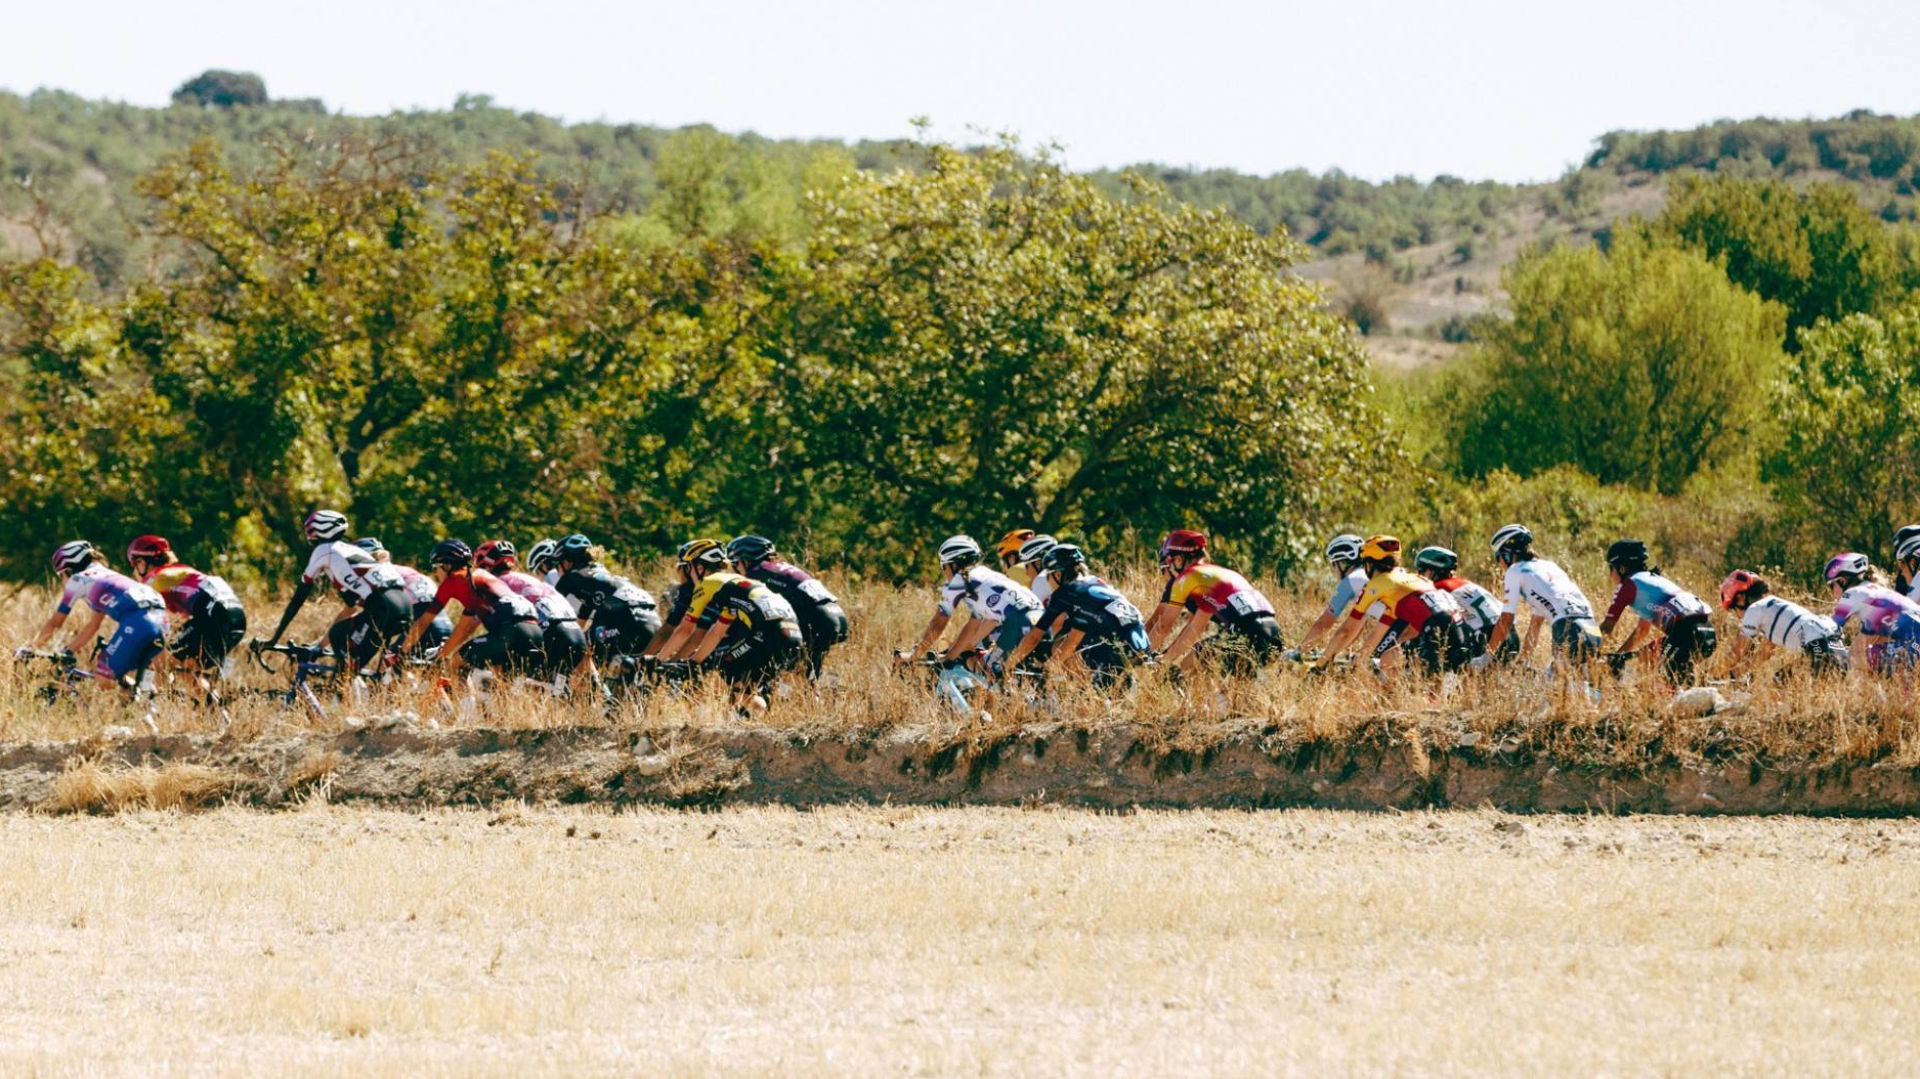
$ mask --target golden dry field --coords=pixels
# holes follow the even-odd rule
[[[1395,814],[859,809],[609,813],[594,810],[360,811],[316,802],[294,812],[0,817],[0,999],[6,1000],[0,1072],[9,1075],[401,1076],[760,1075],[1266,1075],[1271,1074],[1900,1075],[1920,1066],[1920,829],[1908,822],[1500,816],[1491,812]]]

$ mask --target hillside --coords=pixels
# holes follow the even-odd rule
[[[1333,172],[1317,175],[1299,169],[1260,178],[1227,170],[1192,171],[1145,164],[1136,169],[1191,204],[1226,208],[1263,231],[1284,228],[1316,252],[1304,273],[1329,284],[1337,303],[1367,331],[1376,357],[1401,368],[1446,358],[1471,334],[1469,321],[1498,303],[1501,268],[1527,245],[1558,240],[1583,242],[1624,216],[1658,212],[1669,176],[1688,169],[1802,181],[1831,180],[1855,186],[1864,204],[1890,222],[1914,221],[1920,180],[1920,120],[1857,112],[1826,121],[1728,120],[1683,132],[1611,132],[1599,137],[1588,160],[1555,183],[1519,186],[1441,176],[1425,183],[1405,176],[1376,183]],[[363,118],[329,113],[317,100],[277,101],[253,106],[144,108],[43,90],[26,96],[0,93],[0,167],[13,182],[0,195],[0,249],[23,255],[48,248],[88,268],[105,287],[117,287],[141,261],[140,206],[131,184],[165,155],[206,137],[220,141],[243,162],[264,160],[270,139],[388,141],[398,153],[430,154],[465,164],[499,151],[538,153],[546,174],[582,186],[615,210],[643,215],[653,206],[679,147],[694,139],[722,145],[734,164],[713,180],[726,196],[745,202],[755,185],[772,186],[790,218],[808,172],[824,161],[836,168],[889,169],[909,158],[905,142],[786,141],[634,124],[577,123],[498,108],[485,96],[464,95],[450,108]],[[1118,191],[1120,174],[1100,171],[1093,179]]]

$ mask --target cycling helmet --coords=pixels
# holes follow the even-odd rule
[[[1181,529],[1170,532],[1163,541],[1160,550],[1160,561],[1164,564],[1174,555],[1197,555],[1206,553],[1208,542],[1206,535],[1197,531]]]
[[[1087,556],[1081,548],[1072,544],[1056,544],[1043,555],[1045,568],[1052,571],[1065,572],[1077,570],[1087,565]]]
[[[1894,536],[1894,544],[1897,548],[1916,536],[1920,536],[1920,524],[1909,524],[1898,529]]]
[[[1720,586],[1719,592],[1722,607],[1726,610],[1733,610],[1737,601],[1741,601],[1749,592],[1757,587],[1763,595],[1768,589],[1767,583],[1762,577],[1750,571],[1738,569],[1730,573]]]
[[[88,540],[74,540],[61,545],[52,553],[52,564],[56,571],[62,573],[73,573],[85,568],[97,558],[98,552]]]
[[[568,560],[586,563],[592,560],[593,543],[586,535],[576,533],[566,536],[558,542],[556,553],[556,560]]]
[[[1332,538],[1326,546],[1324,553],[1328,562],[1337,567],[1342,564],[1355,562],[1360,559],[1360,549],[1364,538],[1355,534],[1340,534]]]
[[[1915,558],[1920,558],[1920,534],[1916,534],[1900,544],[1896,552],[1896,558],[1903,562]]]
[[[955,535],[942,543],[938,549],[938,557],[942,566],[953,564],[970,565],[978,561],[982,552],[977,542],[967,535]],[[1001,546],[1005,548],[1005,540]]]
[[[497,539],[484,542],[474,552],[474,560],[477,565],[491,572],[495,572],[513,563],[517,557],[517,550],[510,540]]]
[[[1824,573],[1824,578],[1828,583],[1832,583],[1842,576],[1863,577],[1870,572],[1870,561],[1865,554],[1854,552],[1843,552],[1834,556],[1827,564]]]
[[[344,536],[348,528],[348,518],[338,511],[323,509],[314,511],[305,518],[303,524],[304,535],[310,542],[319,543],[337,540]]]
[[[1624,539],[1611,544],[1606,553],[1605,559],[1608,566],[1615,569],[1642,568],[1648,564],[1649,556],[1647,545],[1642,541],[1634,539]]]
[[[1402,546],[1399,538],[1389,535],[1375,535],[1366,539],[1360,549],[1360,557],[1368,562],[1397,560]]]
[[[1531,547],[1534,537],[1528,528],[1520,524],[1509,524],[1496,531],[1490,542],[1493,554],[1497,557],[1510,553],[1518,553]]]
[[[728,562],[728,556],[725,548],[719,541],[711,539],[699,539],[691,542],[686,546],[683,560],[691,566],[699,566],[709,571],[726,569]]]
[[[536,572],[544,572],[554,566],[559,547],[558,542],[550,538],[545,538],[533,543],[526,556],[526,564]]]
[[[371,554],[377,554],[386,550],[382,541],[374,537],[364,537],[355,541],[355,546]]]
[[[1443,574],[1450,574],[1458,568],[1459,560],[1457,554],[1449,549],[1437,546],[1431,546],[1420,551],[1416,556],[1415,564],[1418,569],[1430,569]]]
[[[445,539],[434,545],[430,555],[430,565],[437,567],[462,568],[472,565],[474,552],[464,541],[457,539]]]
[[[172,553],[169,541],[157,535],[144,535],[131,542],[127,551],[127,558],[130,563],[136,560],[154,561],[169,557]]]
[[[997,553],[1003,563],[1012,561],[1018,554],[1023,544],[1037,535],[1034,529],[1016,529],[1009,532],[999,540],[996,546]]]
[[[743,535],[732,540],[727,546],[727,552],[730,558],[738,562],[755,563],[766,561],[774,557],[776,550],[775,541],[756,535]]]
[[[1030,538],[1019,547],[1017,554],[1018,562],[1023,565],[1030,564],[1043,558],[1060,544],[1053,536],[1039,534]]]

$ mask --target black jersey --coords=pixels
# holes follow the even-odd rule
[[[1142,614],[1120,591],[1099,577],[1081,577],[1058,586],[1049,597],[1041,623],[1049,627],[1064,614],[1069,629],[1080,631],[1091,642],[1111,640],[1143,652],[1149,647]]]
[[[657,605],[653,596],[629,580],[611,572],[601,565],[595,564],[565,572],[555,584],[556,590],[573,604],[580,617],[598,622],[615,618],[642,617],[644,613],[657,611]]]

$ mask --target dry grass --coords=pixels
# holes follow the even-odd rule
[[[94,760],[78,760],[69,764],[57,780],[47,808],[62,812],[116,813],[136,810],[200,809],[216,802],[234,789],[233,777],[217,769],[192,763],[170,762],[160,767],[109,768]]]
[[[1100,815],[1004,809],[671,812],[357,812],[317,804],[305,813],[0,818],[9,871],[0,880],[0,992],[9,1003],[0,1067],[5,1075],[189,1075],[1040,1074],[1908,1074],[1920,1059],[1920,999],[1912,991],[1920,901],[1920,828],[1905,822],[1522,818],[1479,813],[1358,816],[1317,812]]]
[[[1179,749],[1198,750],[1233,735],[1252,735],[1287,743],[1339,743],[1388,723],[1394,733],[1442,750],[1466,737],[1580,765],[1630,768],[1655,760],[1754,762],[1787,765],[1883,762],[1920,766],[1920,702],[1907,683],[1861,676],[1840,687],[1769,681],[1740,692],[1745,708],[1716,716],[1688,717],[1669,713],[1670,694],[1654,679],[1606,684],[1600,703],[1555,692],[1528,673],[1465,679],[1452,693],[1416,679],[1385,692],[1366,675],[1313,681],[1291,668],[1274,668],[1251,680],[1198,679],[1177,687],[1154,675],[1112,695],[1058,682],[1044,701],[1006,694],[987,701],[992,721],[964,720],[942,707],[919,674],[900,675],[890,663],[891,650],[914,642],[933,603],[929,588],[846,587],[857,636],[829,660],[833,688],[821,691],[797,682],[782,688],[769,712],[751,721],[799,739],[860,739],[903,730],[932,745],[987,738],[1033,723],[1091,731],[1126,724]],[[420,689],[397,690],[356,706],[338,705],[324,721],[264,697],[243,697],[230,708],[226,722],[179,696],[161,699],[154,716],[164,733],[222,731],[239,740],[335,731],[347,723],[407,716],[435,725],[537,728],[606,723],[658,733],[729,727],[742,723],[720,687],[710,685],[688,695],[663,694],[609,717],[593,704],[555,701],[533,692],[500,692],[480,710],[455,713]],[[138,712],[107,693],[49,707],[33,697],[33,669],[9,665],[0,678],[0,742],[89,738],[110,726],[141,727]],[[1296,636],[1318,611],[1317,595],[1273,589],[1285,627]],[[22,638],[45,597],[25,594],[0,611],[0,622]],[[1157,576],[1135,572],[1120,575],[1120,585],[1149,608],[1158,588]],[[313,611],[302,624],[306,639],[318,635],[325,611]],[[269,686],[272,680],[255,668],[244,676],[246,685]],[[291,787],[323,785],[324,773],[292,780]],[[1738,632],[1723,623],[1723,641]]]

